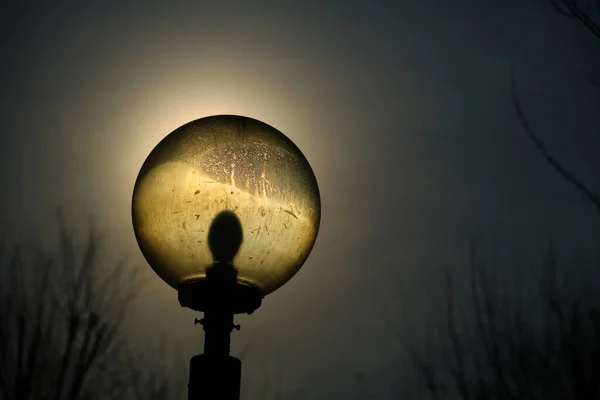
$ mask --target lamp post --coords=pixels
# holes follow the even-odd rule
[[[198,119],[182,126],[164,138],[151,152],[141,168],[135,184],[132,202],[132,216],[135,235],[145,259],[159,276],[178,291],[180,305],[205,313],[200,321],[205,331],[204,354],[192,357],[190,366],[189,399],[239,399],[241,372],[241,361],[229,355],[230,333],[235,328],[233,314],[253,313],[261,304],[263,298],[287,282],[305,262],[315,242],[320,222],[320,195],[314,174],[307,160],[293,142],[275,128],[252,118],[230,115],[220,115]]]

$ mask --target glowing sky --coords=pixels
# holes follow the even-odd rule
[[[234,352],[250,342],[252,350],[244,365],[244,379],[269,375],[276,364],[286,389],[293,391],[309,380],[315,385],[308,392],[325,393],[341,386],[353,393],[354,372],[363,371],[374,393],[387,393],[394,376],[397,348],[384,318],[409,296],[426,314],[431,278],[443,266],[461,259],[471,233],[482,233],[538,245],[549,237],[568,237],[573,245],[585,248],[598,233],[598,224],[584,200],[545,165],[521,131],[510,103],[509,69],[516,65],[525,109],[554,150],[589,182],[600,188],[598,122],[592,118],[599,95],[586,81],[600,66],[596,44],[583,31],[557,15],[545,1],[301,1],[239,1],[61,2],[3,6],[0,21],[2,50],[0,110],[3,232],[49,231],[54,205],[64,205],[75,222],[92,213],[113,241],[115,254],[125,254],[150,282],[134,330],[165,335],[182,346],[184,355],[200,350],[201,330],[192,324],[194,314],[179,308],[174,291],[151,273],[137,247],[131,226],[130,205],[134,181],[146,156],[165,135],[186,122],[213,114],[242,114],[271,124],[292,139],[310,161],[321,188],[322,216],[318,241],[306,265],[287,285],[271,295],[251,318],[241,318],[242,332],[233,334]]]

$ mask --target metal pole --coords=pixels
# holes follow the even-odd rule
[[[191,359],[188,395],[188,400],[240,400],[241,370],[241,361],[229,355],[230,333],[233,328],[233,314],[206,311],[203,321],[199,321],[204,326],[205,336],[204,354],[195,356]]]
[[[233,304],[236,279],[236,271],[230,263],[215,263],[207,274],[205,290],[207,303],[203,319],[195,323],[201,323],[205,332],[204,353],[191,358],[190,371],[190,378],[188,388],[188,400],[240,400],[241,371],[241,361],[234,357],[230,356],[230,333],[235,328],[240,329],[233,322],[234,311]]]

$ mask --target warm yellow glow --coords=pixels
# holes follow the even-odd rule
[[[205,277],[205,270],[213,261],[207,242],[208,229],[214,217],[223,210],[230,210],[236,213],[242,225],[244,238],[234,262],[239,280],[260,288],[264,295],[272,292],[292,277],[308,257],[317,235],[320,217],[320,200],[317,184],[312,170],[303,155],[290,140],[274,128],[253,119],[233,116],[216,116],[193,121],[170,134],[153,150],[142,167],[134,189],[132,212],[135,233],[144,256],[159,276],[175,288],[179,282]]]

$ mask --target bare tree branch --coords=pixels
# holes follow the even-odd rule
[[[587,5],[587,9],[582,5],[580,0],[550,0],[550,2],[558,13],[567,17],[574,18],[586,28],[596,39],[600,41],[600,23],[592,18],[590,8],[593,2],[588,0]],[[600,11],[600,1],[595,0],[596,8]]]
[[[600,381],[596,378],[600,360],[600,297],[593,296],[600,281],[600,272],[588,278],[583,286],[573,293],[566,291],[556,278],[556,255],[549,253],[541,266],[543,274],[538,279],[539,293],[533,293],[531,284],[521,286],[520,290],[526,291],[530,309],[529,319],[522,319],[515,323],[512,318],[519,313],[526,315],[528,311],[514,307],[524,307],[525,301],[508,308],[505,303],[515,301],[514,293],[509,293],[498,275],[487,275],[486,264],[472,260],[469,286],[462,290],[460,285],[447,280],[445,304],[440,310],[444,315],[439,343],[435,352],[432,340],[425,350],[409,350],[415,372],[420,375],[431,399],[445,398],[465,400],[484,400],[529,399],[533,400],[600,399]],[[449,392],[443,396],[439,390],[443,382],[449,382]],[[522,280],[521,274],[514,274],[512,280]],[[503,266],[495,265],[493,270],[500,271]],[[469,318],[459,318],[460,311]]]
[[[551,166],[561,175],[581,192],[593,205],[600,213],[600,196],[592,190],[571,172],[566,169],[556,158],[551,155],[545,144],[534,132],[526,118],[519,99],[516,84],[514,68],[511,71],[511,92],[513,104],[515,108],[521,125],[537,149]]]
[[[58,216],[58,244],[55,251],[47,251],[37,244],[30,248],[15,246],[10,254],[0,252],[0,352],[0,400],[14,400],[53,399],[57,400],[136,399],[166,399],[170,392],[170,376],[158,375],[144,365],[122,363],[123,355],[134,351],[125,346],[127,340],[121,323],[127,314],[129,304],[139,286],[134,269],[120,262],[110,265],[99,258],[99,238],[92,224],[81,242],[68,227],[59,211]],[[136,373],[149,384],[137,387],[138,397],[133,396],[133,382],[122,378]]]

